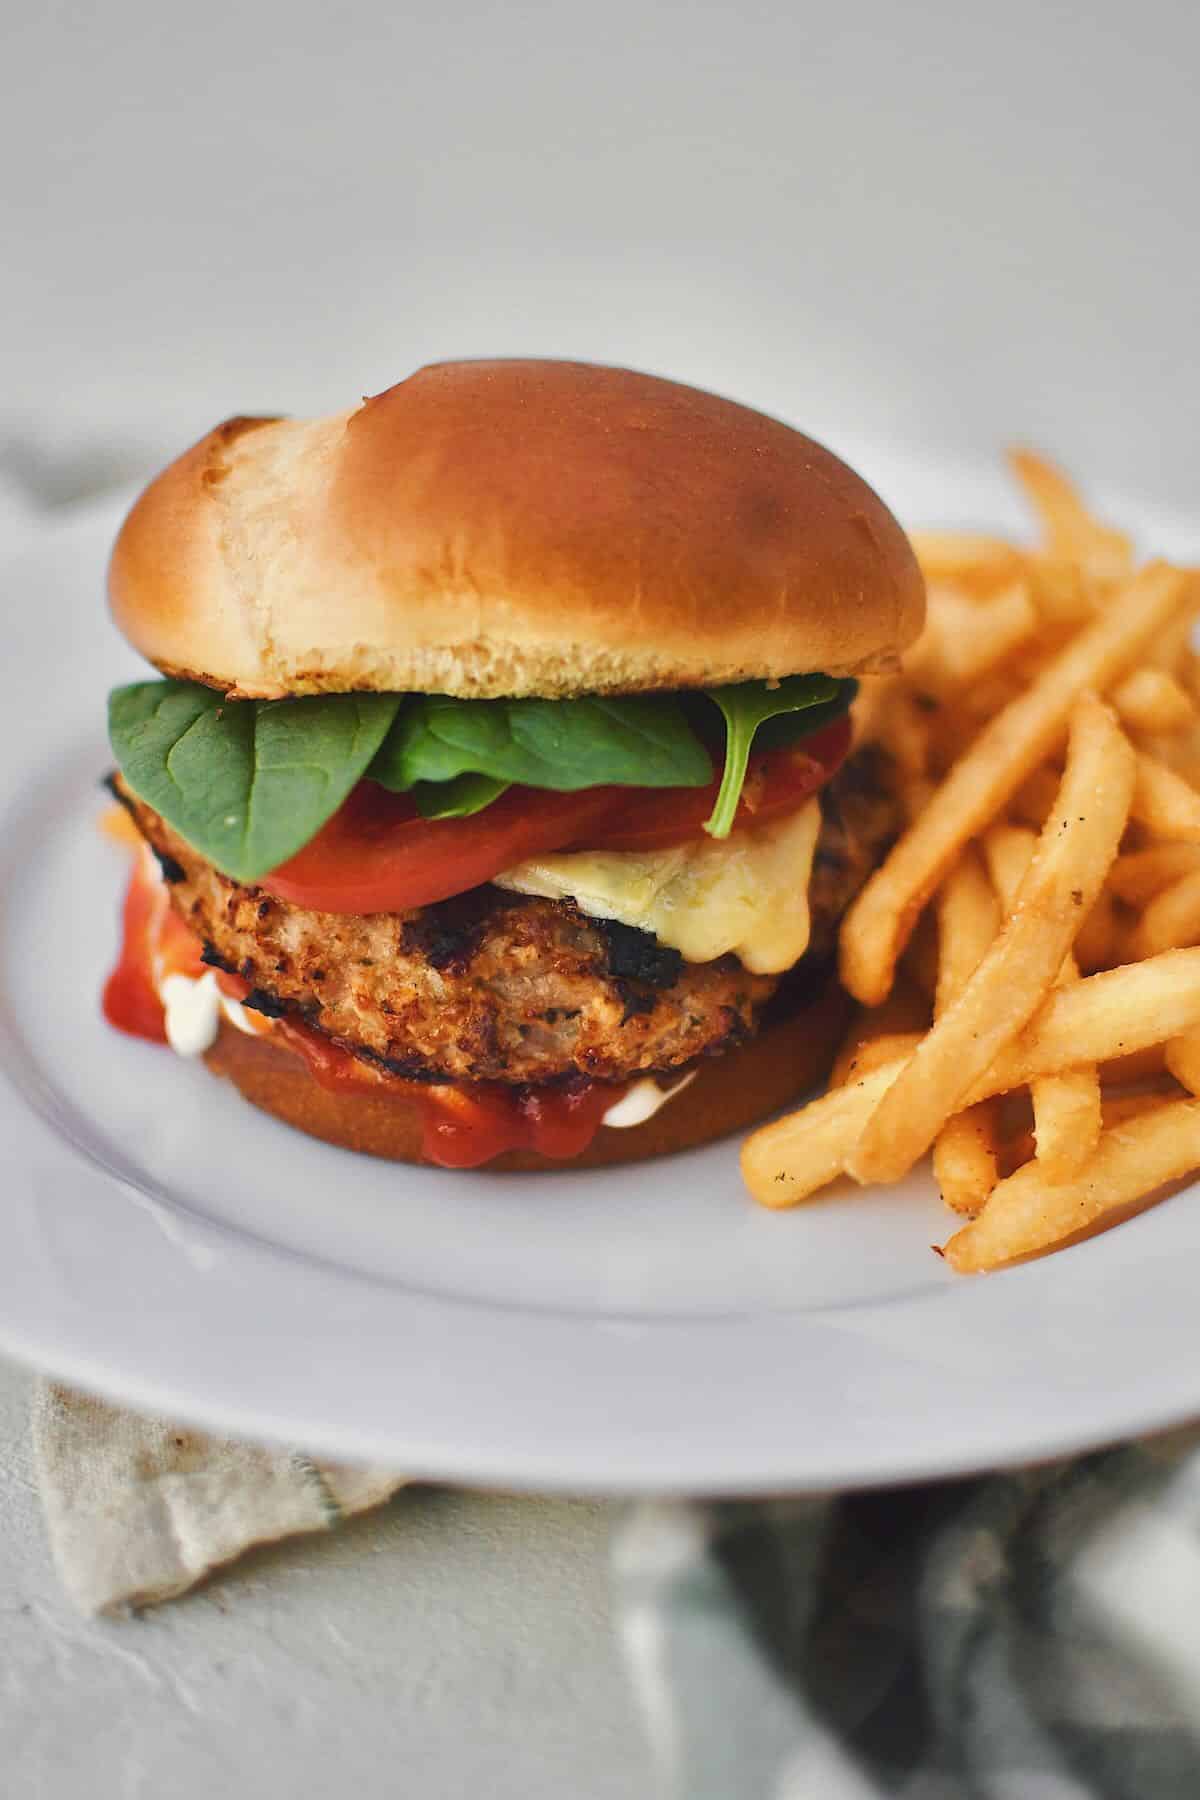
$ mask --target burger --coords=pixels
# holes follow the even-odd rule
[[[837,921],[899,827],[883,753],[852,741],[856,676],[890,668],[923,622],[923,583],[906,537],[875,493],[836,456],[783,423],[705,391],[621,369],[555,361],[495,360],[431,365],[349,411],[312,421],[243,416],[220,425],[155,479],[125,520],[112,555],[108,590],[116,625],[159,673],[111,694],[112,787],[142,843],[125,904],[123,949],[104,996],[112,1023],[203,1059],[256,1106],[327,1142],[400,1161],[523,1169],[620,1163],[687,1148],[750,1124],[814,1083],[831,1062],[842,1001],[832,977]]]

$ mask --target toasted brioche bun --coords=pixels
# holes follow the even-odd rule
[[[643,1125],[621,1129],[601,1127],[585,1152],[561,1162],[529,1152],[509,1152],[482,1166],[486,1171],[531,1171],[597,1168],[638,1161],[692,1148],[747,1128],[820,1082],[829,1070],[848,1017],[849,1001],[832,981],[817,1001],[795,1014],[766,1028],[756,1039],[701,1066],[695,1079]],[[333,1092],[315,1083],[301,1057],[267,1037],[248,1036],[223,1020],[217,1041],[204,1057],[211,1071],[230,1079],[248,1101],[293,1127],[342,1148],[404,1163],[421,1164],[422,1121],[417,1106],[406,1098],[400,1083],[394,1093]]]
[[[618,692],[698,686],[817,670],[840,676],[887,667],[920,630],[924,585],[905,535],[875,493],[830,451],[776,420],[707,392],[626,370],[566,362],[509,360],[434,364],[350,411],[313,421],[238,418],[221,425],[173,464],[140,497],[118,537],[109,573],[112,613],[127,638],[164,673],[197,679],[244,698],[350,690],[421,691],[480,697]]]

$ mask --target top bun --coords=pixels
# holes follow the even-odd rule
[[[771,417],[694,388],[621,369],[555,361],[503,360],[433,364],[351,411],[313,421],[241,418],[222,424],[162,473],[135,504],[114,546],[109,582],[113,616],[129,640],[164,672],[200,680],[242,698],[353,690],[418,691],[485,697],[682,688],[819,670],[837,676],[886,668],[922,626],[923,582],[905,535],[875,493],[831,452]]]

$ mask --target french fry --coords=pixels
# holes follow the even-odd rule
[[[1038,838],[1033,830],[1023,826],[996,824],[989,829],[983,839],[983,852],[990,879],[1006,918],[1012,912],[1021,883],[1027,874],[1037,848]]]
[[[1132,565],[1132,547],[1127,535],[1100,524],[1085,506],[1073,484],[1047,459],[1028,450],[1010,451],[1009,462],[1041,521],[1050,553],[1077,561],[1094,577],[1118,580],[1126,576]]]
[[[901,979],[896,984],[884,1005],[877,1009],[856,1009],[844,1036],[830,1078],[830,1085],[841,1085],[853,1071],[851,1067],[860,1050],[866,1048],[873,1055],[872,1046],[886,1038],[897,1039],[920,1035],[928,1026],[931,1015],[930,1001],[917,985]]]
[[[1164,1061],[1169,1072],[1192,1096],[1200,1096],[1200,1030],[1194,1030],[1170,1041],[1164,1047]]]
[[[1192,698],[1173,675],[1162,669],[1143,666],[1133,671],[1120,682],[1112,693],[1112,704],[1125,727],[1138,732],[1162,734],[1184,729],[1196,721],[1196,708]]]
[[[1159,893],[1146,907],[1129,940],[1130,955],[1139,959],[1155,956],[1164,950],[1200,944],[1200,871],[1193,871]]]
[[[1030,582],[1034,602],[1043,621],[1056,634],[1074,631],[1094,617],[1098,609],[1096,594],[1079,564],[1072,560],[1041,554],[1026,558],[1025,573]]]
[[[938,963],[935,1004],[937,1014],[943,1013],[961,993],[1001,929],[1002,917],[997,898],[976,853],[969,848],[941,886],[937,897]]]
[[[1097,1070],[1093,1067],[1042,1078],[1033,1088],[1036,1158],[1047,1181],[1060,1182],[1074,1175],[1094,1149],[1102,1129],[1101,1095]]]
[[[995,537],[943,531],[915,536],[929,595],[927,631],[896,674],[865,681],[858,711],[890,751],[907,829],[851,908],[841,932],[842,982],[864,1006],[841,1050],[827,1097],[753,1135],[743,1156],[748,1186],[766,1205],[789,1206],[843,1173],[862,1181],[895,1179],[932,1143],[934,1174],[946,1202],[970,1221],[946,1246],[951,1265],[964,1271],[999,1266],[1103,1228],[1152,1197],[1155,1187],[1200,1167],[1200,655],[1191,641],[1200,603],[1200,572],[1151,563],[1134,576],[1130,539],[1097,519],[1058,468],[1028,451],[1011,460],[1043,527],[1043,546],[1030,551]]]
[[[1157,837],[1196,844],[1200,843],[1200,793],[1177,772],[1143,751],[1138,755],[1137,770],[1131,816]]]
[[[1125,828],[1134,778],[1134,757],[1110,710],[1092,696],[1084,695],[1072,712],[1066,766],[1058,805],[1044,828],[1033,864],[1019,891],[1012,916],[964,991],[934,1025],[868,1123],[847,1167],[859,1182],[898,1180],[926,1150],[950,1114],[960,1109],[969,1090],[1030,1019],[1056,979],[1083,916],[1096,898]]]
[[[938,933],[938,971],[935,998],[935,1017],[947,1011],[963,990],[996,937],[1002,924],[999,903],[975,852],[969,847],[939,890],[936,902]],[[949,1118],[933,1145],[933,1176],[948,1207],[971,1216],[979,1210],[997,1179],[997,1124],[995,1102],[985,1101],[969,1111]]]
[[[1116,597],[1110,607],[1065,647],[1030,685],[987,725],[863,889],[844,920],[841,935],[842,984],[863,1004],[879,1004],[890,988],[897,961],[919,914],[965,844],[995,819],[1019,785],[1060,748],[1072,708],[1084,691],[1106,688],[1136,660],[1142,650],[1186,603],[1191,589],[1185,573],[1163,564],[1151,564]]]
[[[892,1031],[864,1037],[857,1044],[844,1044],[831,1071],[828,1084],[830,1088],[841,1087],[868,1074],[889,1063],[906,1060],[921,1040],[922,1031],[913,1030],[908,1032]]]
[[[1071,1177],[1094,1150],[1102,1127],[1099,1077],[1094,1066],[1040,1078],[1030,1086],[1034,1117],[1035,1152],[1047,1180],[1060,1181]],[[1032,832],[1019,827],[993,826],[984,841],[985,856],[994,885],[1007,911],[1014,909],[1019,891],[1031,864],[1037,841]],[[1056,979],[1059,987],[1079,978],[1074,956],[1068,951]]]
[[[1104,1081],[1135,1081],[1163,1073],[1162,1044],[1200,1024],[1200,949],[1168,951],[1153,959],[1100,973],[1053,992],[1025,1031],[1006,1047],[965,1097],[965,1104],[1031,1083],[1040,1077],[1092,1063],[1099,1064]]]
[[[930,717],[917,696],[907,689],[898,687],[884,698],[876,728],[880,741],[891,756],[900,775],[912,782],[923,782],[929,767]]]
[[[1148,665],[1174,676],[1182,674],[1191,651],[1193,620],[1189,617],[1181,615],[1168,626],[1146,653],[1146,661]],[[1156,728],[1161,731],[1168,728],[1161,725]],[[1157,729],[1150,725],[1149,730]]]
[[[912,679],[940,694],[950,693],[980,679],[1013,654],[1035,634],[1039,619],[1026,583],[1017,578],[996,593],[983,598],[972,598],[956,590],[932,588],[929,593],[926,632],[905,662]]]
[[[1059,1185],[1048,1184],[1036,1161],[1026,1165],[995,1188],[982,1215],[951,1238],[943,1253],[959,1273],[977,1273],[1047,1249],[1128,1208],[1142,1198],[1200,1167],[1200,1099],[1168,1101],[1104,1132],[1093,1155],[1074,1179]]]
[[[933,1145],[933,1175],[943,1200],[951,1210],[973,1217],[980,1211],[998,1180],[998,1139],[995,1101],[986,1100],[963,1112],[952,1115],[945,1123]]]
[[[1109,874],[1108,887],[1122,902],[1139,909],[1143,908],[1160,893],[1186,876],[1200,870],[1200,844],[1180,843],[1164,843],[1142,850],[1129,852],[1118,857]]]
[[[1022,552],[1005,538],[957,531],[917,530],[908,534],[927,581],[932,584],[940,580],[952,581],[960,585],[989,587],[1000,584],[1020,574],[1023,564]]]
[[[743,1179],[753,1198],[768,1208],[779,1209],[795,1205],[846,1172],[846,1161],[874,1107],[906,1063],[899,1058],[844,1086],[831,1089],[799,1111],[759,1129],[744,1142],[740,1160]]]

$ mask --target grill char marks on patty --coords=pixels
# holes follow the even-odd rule
[[[171,903],[205,945],[205,960],[244,976],[261,1011],[294,1014],[370,1062],[419,1081],[488,1080],[542,1084],[578,1075],[614,1081],[681,1066],[732,1047],[752,1034],[779,979],[750,973],[731,955],[709,964],[691,964],[649,935],[614,922],[589,919],[571,902],[515,895],[486,885],[432,906],[396,913],[337,915],[304,909],[220,874],[118,780],[117,791],[159,859],[172,865]],[[813,879],[813,957],[827,957],[838,919],[895,828],[895,810],[862,770],[854,779],[835,778],[823,800],[829,835],[823,828]]]

